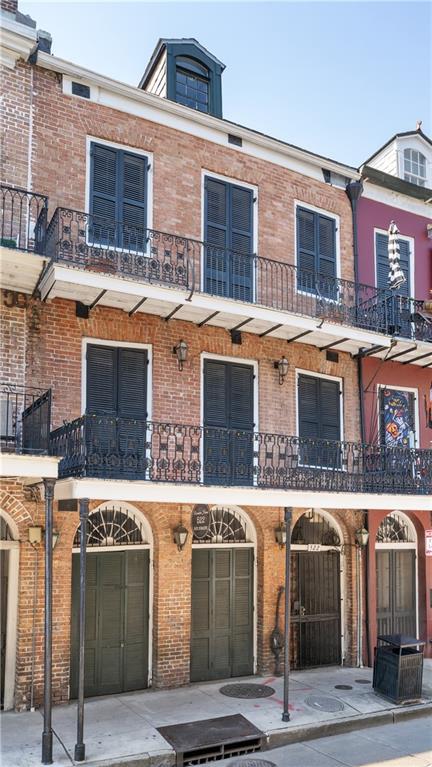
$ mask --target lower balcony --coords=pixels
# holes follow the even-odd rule
[[[304,438],[279,434],[156,422],[103,415],[88,414],[62,426],[51,433],[50,453],[62,457],[59,468],[59,478],[87,478],[227,488],[246,488],[256,494],[263,490],[304,491],[350,494],[380,494],[428,496],[432,495],[432,450],[401,448]],[[262,501],[257,495],[254,502],[259,505]]]
[[[58,460],[49,456],[49,449],[51,414],[51,390],[25,387],[17,384],[0,384],[0,476],[39,477],[56,477]]]

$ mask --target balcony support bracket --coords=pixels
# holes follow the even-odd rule
[[[336,341],[332,341],[332,342],[321,347],[319,347],[319,351],[323,351],[328,349],[333,348],[345,342],[350,339],[345,337],[340,339]]]
[[[288,344],[293,342],[303,337],[312,333],[314,331],[310,330],[307,330],[291,338],[287,339],[287,342]]]
[[[432,351],[430,351],[426,353],[408,360],[402,362],[403,365],[414,363],[414,362],[419,361],[428,357],[432,355]],[[404,353],[407,353],[413,349],[409,349]]]
[[[128,316],[131,317],[144,303],[147,299],[149,297],[145,297],[139,300],[128,313]]]

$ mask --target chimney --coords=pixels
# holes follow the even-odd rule
[[[52,39],[51,34],[43,30],[38,30],[37,32],[38,50],[49,54],[51,53]]]
[[[16,13],[18,8],[18,0],[1,0],[1,8],[2,10],[14,15],[14,17]]]

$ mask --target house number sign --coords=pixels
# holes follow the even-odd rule
[[[313,552],[321,551],[322,549],[322,545],[320,544],[308,544],[307,546],[307,550]]]
[[[204,539],[208,533],[210,520],[210,511],[208,505],[197,505],[193,508],[192,515],[192,529],[194,538],[200,540]]]

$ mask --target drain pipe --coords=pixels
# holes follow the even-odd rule
[[[286,534],[285,555],[285,605],[284,650],[284,673],[283,696],[283,706],[282,721],[286,722],[290,721],[289,706],[289,690],[290,660],[289,656],[290,644],[290,608],[291,604],[290,599],[291,594],[290,589],[291,550],[291,537],[292,507],[285,507],[284,514],[284,518]]]
[[[359,281],[359,259],[358,236],[358,221],[357,217],[358,203],[363,191],[363,184],[361,180],[355,180],[349,182],[346,187],[346,192],[351,205],[352,215],[353,241],[354,271],[354,280],[357,285]],[[360,433],[362,445],[366,444],[365,421],[365,407],[363,377],[362,362],[362,358],[359,354],[357,357],[357,380],[358,384],[360,412],[359,413]],[[361,580],[363,576],[361,569],[362,558],[361,553],[358,558],[357,565],[360,570],[359,575],[359,586],[358,590],[359,610],[358,649],[359,665],[362,665],[362,625],[363,617]],[[371,657],[370,646],[369,617],[369,592],[368,577],[365,578],[365,605],[366,613],[365,617],[367,640],[367,663],[370,664]],[[365,551],[365,569],[367,574],[369,569],[369,542]],[[367,510],[364,510],[364,524],[366,529],[368,529],[368,519]]]
[[[34,551],[34,562],[33,585],[33,598],[32,621],[32,644],[31,673],[30,702],[30,711],[35,712],[34,699],[35,664],[36,642],[36,622],[38,578],[39,558],[38,545],[36,544],[30,543],[30,545]]]

